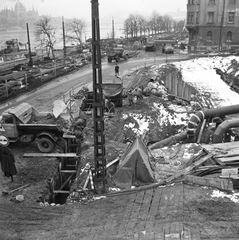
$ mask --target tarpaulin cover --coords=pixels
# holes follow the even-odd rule
[[[122,188],[131,188],[132,185],[144,185],[149,184],[155,182],[153,172],[149,161],[148,152],[147,148],[144,143],[140,137],[137,137],[130,147],[128,148],[126,152],[122,157],[119,163],[119,165],[117,171],[113,176],[112,179],[117,187]]]

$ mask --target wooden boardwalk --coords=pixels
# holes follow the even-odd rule
[[[239,239],[239,234],[234,230],[239,228],[239,205],[211,198],[212,189],[198,186],[192,186],[178,183],[165,187],[157,187],[153,189],[144,190],[128,194],[108,197],[84,204],[75,203],[60,207],[51,207],[43,208],[42,214],[37,207],[38,215],[36,215],[36,209],[27,209],[25,218],[23,214],[26,210],[17,211],[14,220],[8,219],[4,209],[2,210],[4,214],[0,214],[0,223],[2,223],[5,229],[10,226],[13,232],[18,237],[12,239],[37,240],[53,240],[57,239],[72,240],[155,240],[199,240],[203,239],[222,240],[226,240]],[[9,232],[1,238],[1,229],[0,234],[0,239],[9,239],[5,237]],[[28,220],[34,220],[32,224]],[[49,216],[46,214],[49,210]],[[31,224],[31,229],[29,228],[29,224]]]

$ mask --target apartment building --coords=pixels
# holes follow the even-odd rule
[[[187,7],[187,22],[186,27],[189,32],[189,41],[188,48],[191,52],[195,51],[216,50],[222,51],[227,49],[238,48],[239,50],[239,0],[188,0]]]

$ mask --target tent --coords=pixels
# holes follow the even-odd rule
[[[149,184],[155,182],[152,169],[150,165],[148,153],[148,150],[146,146],[140,137],[137,137],[135,140],[127,150],[120,160],[116,173],[112,176],[112,179],[116,186],[120,188],[131,188],[132,185],[144,185]]]

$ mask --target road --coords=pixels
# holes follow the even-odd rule
[[[81,87],[86,86],[92,89],[92,69],[91,65],[89,65],[84,67],[80,70],[71,74],[60,77],[41,87],[35,90],[14,99],[4,104],[0,105],[0,114],[9,107],[13,107],[23,102],[28,102],[33,106],[39,111],[51,111],[55,100],[63,98],[62,96],[69,97],[69,91],[77,92]],[[167,61],[176,61],[184,59],[188,57],[188,55],[183,55],[176,54],[172,55],[167,55],[167,60],[165,55],[160,56],[156,58],[132,58],[127,61],[122,61],[118,63],[120,70],[120,76],[123,76],[131,72],[150,65],[157,64],[161,64]],[[102,62],[102,76],[103,82],[108,82],[115,78],[114,73],[114,67],[115,63]]]

